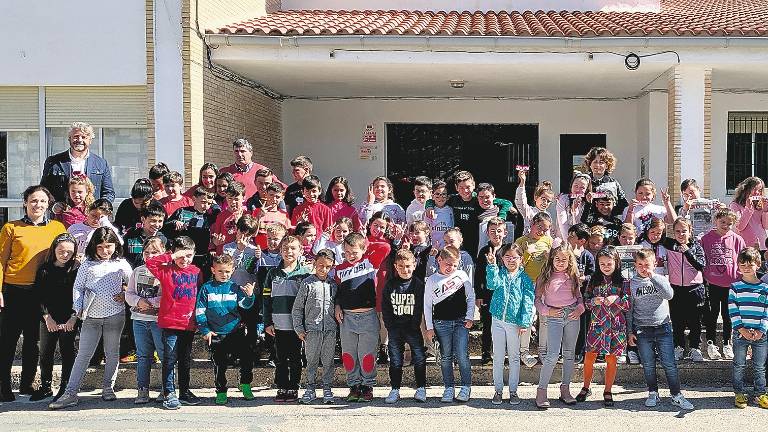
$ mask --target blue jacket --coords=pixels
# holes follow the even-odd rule
[[[510,275],[505,267],[500,268],[496,265],[488,264],[486,268],[487,289],[493,291],[489,309],[492,317],[519,327],[526,328],[532,324],[534,313],[534,284],[521,267],[514,275]]]
[[[201,334],[205,335],[212,331],[220,335],[229,334],[237,327],[241,320],[238,306],[244,309],[252,308],[255,299],[254,295],[246,296],[240,286],[231,281],[219,282],[212,280],[203,285],[199,290],[196,304],[195,317]]]
[[[53,195],[57,202],[66,202],[68,195],[68,182],[72,174],[71,162],[68,150],[48,157],[45,162],[40,183],[48,189]],[[94,195],[96,199],[104,198],[111,202],[114,201],[115,193],[113,186],[111,169],[106,160],[95,154],[91,151],[87,157],[85,170],[87,175],[94,186]]]

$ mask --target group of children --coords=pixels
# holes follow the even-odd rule
[[[162,390],[157,398],[168,410],[199,402],[190,389],[191,352],[196,331],[209,347],[215,370],[216,404],[227,404],[226,369],[232,356],[239,360],[241,393],[246,400],[254,398],[250,385],[258,346],[268,345],[275,365],[276,402],[314,402],[318,397],[317,369],[322,365],[322,401],[333,404],[334,355],[339,337],[350,402],[371,402],[378,364],[388,362],[391,390],[384,402],[396,403],[400,398],[406,344],[414,366],[417,401],[426,401],[426,359],[438,344],[444,389],[441,402],[469,401],[472,382],[468,345],[477,307],[482,327],[482,362],[493,362],[494,404],[503,403],[505,356],[508,360],[508,402],[516,406],[520,366],[542,364],[535,403],[540,410],[550,407],[547,391],[556,363],[563,362],[559,400],[567,406],[588,400],[595,361],[605,358],[604,405],[613,406],[612,386],[620,362],[641,363],[649,391],[646,406],[656,406],[660,399],[655,370],[657,359],[664,368],[673,404],[685,410],[694,408],[681,394],[676,362],[686,356],[702,362],[701,328],[704,323],[709,359],[732,358],[736,407],[747,406],[743,380],[748,346],[755,371],[755,404],[768,409],[765,374],[768,322],[768,283],[762,262],[768,226],[768,203],[761,180],[751,176],[737,188],[732,206],[712,206],[713,229],[696,237],[690,217],[702,193],[692,179],[682,183],[683,205],[677,211],[662,190],[662,206],[654,203],[658,190],[650,179],[638,180],[631,200],[611,174],[616,167],[616,158],[603,147],[588,152],[583,173],[575,172],[569,193],[556,196],[547,181],[537,186],[530,204],[525,192],[526,170],[520,168],[515,203],[497,197],[491,184],[479,183],[466,170],[454,173],[455,194],[450,195],[445,181],[416,177],[413,200],[406,211],[392,199],[393,186],[387,177],[376,177],[370,184],[366,201],[357,208],[346,177],[333,177],[324,193],[306,155],[291,160],[295,183],[285,188],[267,168],[255,172],[256,194],[246,197],[245,186],[211,164],[202,166],[199,183],[182,194],[183,178],[160,163],[134,185],[131,200],[124,201],[113,218],[110,202],[95,199],[88,178],[76,177],[69,182],[69,200],[53,209],[70,230],[56,239],[37,279],[44,289],[45,326],[52,334],[43,339],[42,384],[32,399],[50,398],[52,357],[59,329],[81,327],[76,358],[73,337],[58,337],[63,363],[62,386],[49,408],[55,409],[78,405],[77,391],[101,337],[106,360],[102,399],[112,400],[127,306],[137,358],[137,404],[149,402],[149,372],[156,357],[162,361]],[[584,361],[584,387],[574,398],[569,390],[576,363]],[[723,319],[722,355],[717,345],[716,322],[719,314]],[[306,389],[299,398],[303,356],[307,367]],[[538,357],[530,349],[531,336],[537,327]],[[454,380],[454,364],[458,364],[460,383]]]

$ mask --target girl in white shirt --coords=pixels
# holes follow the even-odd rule
[[[677,217],[669,196],[665,190],[661,190],[661,197],[664,205],[662,206],[653,203],[657,192],[656,186],[653,181],[647,178],[642,178],[636,183],[635,190],[635,198],[632,199],[622,216],[625,223],[633,223],[637,229],[638,234],[641,235],[647,231],[651,220],[655,217],[663,220],[668,224],[672,224]]]

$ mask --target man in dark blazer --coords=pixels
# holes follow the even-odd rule
[[[40,184],[48,188],[57,202],[66,202],[68,195],[68,183],[73,174],[80,173],[86,174],[94,186],[94,195],[96,199],[104,198],[112,202],[115,197],[111,174],[111,169],[106,160],[95,154],[89,152],[89,148],[95,135],[93,129],[89,124],[82,122],[75,122],[70,127],[68,137],[71,149],[48,157],[45,162]]]

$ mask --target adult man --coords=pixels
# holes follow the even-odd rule
[[[95,135],[92,126],[83,122],[73,122],[70,127],[68,137],[70,148],[63,152],[48,157],[45,162],[40,183],[50,190],[57,202],[66,202],[68,194],[68,183],[73,174],[83,173],[88,176],[94,187],[94,195],[96,199],[103,198],[113,202],[115,195],[111,175],[111,169],[106,160],[88,150]]]
[[[235,158],[235,163],[229,166],[222,168],[220,172],[227,172],[232,174],[234,180],[244,184],[247,198],[252,197],[258,190],[255,181],[255,174],[258,170],[267,168],[268,167],[252,161],[253,151],[252,145],[244,137],[233,141],[233,150]],[[282,183],[277,176],[273,175],[273,181]],[[284,188],[286,186],[283,182]]]

